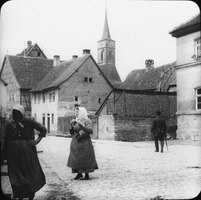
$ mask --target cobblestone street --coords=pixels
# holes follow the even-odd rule
[[[62,137],[48,136],[41,141],[38,147],[38,155],[45,174],[47,183],[40,191],[36,193],[35,200],[48,199],[68,199],[75,200],[79,199],[86,200],[99,200],[112,199],[126,200],[131,199],[142,200],[140,199],[149,200],[157,196],[160,196],[165,199],[187,199],[192,198],[198,195],[201,189],[201,146],[194,142],[187,144],[182,144],[176,141],[168,141],[168,151],[166,147],[164,153],[155,153],[153,142],[123,142],[113,141],[93,140],[93,143],[99,168],[95,172],[90,174],[90,180],[73,180],[75,174],[71,174],[71,169],[66,166],[69,153],[71,139]],[[8,183],[3,176],[2,183],[3,181],[2,189],[8,193],[10,189]]]

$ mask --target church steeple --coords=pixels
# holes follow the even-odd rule
[[[102,36],[101,38],[102,39],[97,42],[98,46],[98,57],[97,62],[100,68],[109,81],[113,84],[114,83],[121,82],[121,79],[116,68],[115,63],[115,41],[111,39],[108,22],[107,11],[105,8],[105,18]]]
[[[100,41],[98,41],[98,64],[101,65],[106,65],[108,64],[116,66],[115,65],[115,41],[111,39],[109,28],[108,22],[107,11],[105,8],[105,18],[103,30],[102,36]]]
[[[103,31],[101,40],[110,39],[111,39],[109,29],[107,15],[107,10],[105,10],[105,19]]]

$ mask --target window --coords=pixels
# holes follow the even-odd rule
[[[38,94],[38,104],[40,104],[41,98],[41,94]]]
[[[55,92],[53,92],[52,95],[52,101],[55,102]]]
[[[100,57],[101,61],[103,61],[104,51],[103,49],[100,53]]]
[[[34,94],[34,104],[36,104],[36,94]]]
[[[84,77],[84,82],[87,82],[92,83],[93,79],[94,78],[88,77]]]
[[[14,94],[12,93],[10,94],[9,95],[9,100],[10,102],[14,102]]]
[[[87,82],[88,82],[88,77],[84,77],[84,81]]]
[[[92,78],[89,78],[89,82],[91,83],[92,82]]]
[[[76,95],[74,99],[76,100],[74,101],[78,101],[78,97]]]
[[[38,114],[34,113],[34,119],[37,120],[37,115]]]
[[[201,87],[197,89],[196,90],[196,110],[201,110]]]
[[[199,38],[195,40],[195,49],[194,58],[197,60],[201,60],[201,38]]]
[[[43,93],[42,95],[43,103],[45,103],[45,94]]]
[[[52,114],[52,124],[54,124],[54,114]]]
[[[42,123],[45,127],[45,114],[43,114],[42,119]]]
[[[49,102],[53,101],[52,100],[52,93],[49,93]]]
[[[98,101],[98,103],[101,103],[101,98],[99,98]]]

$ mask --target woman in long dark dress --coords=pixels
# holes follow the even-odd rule
[[[93,133],[92,128],[92,123],[90,119],[88,118],[88,114],[85,108],[83,107],[77,107],[78,111],[76,120],[72,120],[71,123],[71,127],[70,132],[72,135],[72,139],[70,147],[70,152],[67,164],[68,167],[72,168],[72,173],[77,173],[76,178],[75,176],[74,180],[81,179],[89,180],[89,173],[95,171],[93,170],[98,169],[98,166],[96,161],[93,147],[92,142],[90,136]],[[83,173],[85,173],[85,177],[83,178],[82,172]]]
[[[8,167],[8,173],[13,193],[13,198],[16,199],[30,198],[28,199],[30,200],[34,199],[35,193],[44,186],[46,182],[45,177],[38,159],[36,145],[41,141],[42,137],[46,137],[46,128],[39,123],[37,123],[34,119],[24,116],[24,108],[20,105],[15,105],[12,110],[12,115],[6,124],[3,142],[3,156],[7,159]],[[34,129],[39,131],[38,137],[35,141],[35,136]]]

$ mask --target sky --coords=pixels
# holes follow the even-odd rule
[[[145,59],[153,59],[156,67],[176,61],[176,38],[172,37],[169,33],[172,29],[188,20],[196,15],[200,12],[198,5],[192,1],[147,1],[125,0],[13,0],[5,2],[1,8],[0,29],[0,65],[1,67],[5,55],[15,55],[22,52],[27,46],[27,41],[31,40],[33,44],[37,43],[49,59],[53,59],[53,55],[60,55],[60,60],[70,60],[73,55],[81,56],[83,49],[90,49],[93,57],[97,62],[97,43],[101,38],[103,30],[105,14],[105,9],[107,8],[108,21],[111,39],[115,40],[116,46],[116,67],[122,80],[123,81],[132,70],[145,68]]]

